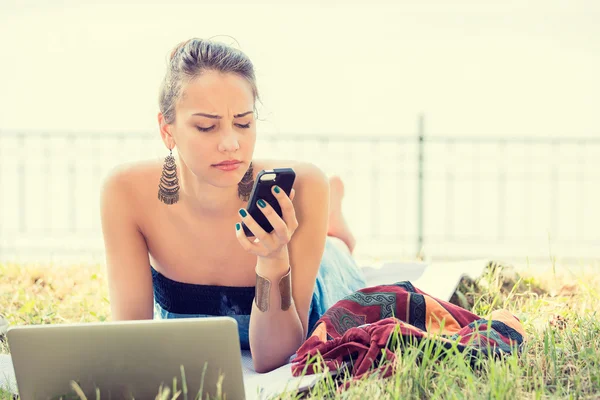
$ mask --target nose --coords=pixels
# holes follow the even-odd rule
[[[232,129],[228,129],[222,133],[220,142],[219,143],[218,148],[220,152],[224,152],[229,153],[237,151],[240,148],[238,138],[236,132]]]

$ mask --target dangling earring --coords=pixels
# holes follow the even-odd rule
[[[172,155],[172,149],[170,149],[170,154],[165,159],[165,160],[159,185],[158,199],[164,203],[170,205],[178,202],[179,198],[179,186],[175,161],[174,157]]]
[[[254,181],[253,176],[253,166],[252,162],[251,162],[247,171],[240,182],[238,184],[238,196],[244,201],[248,201],[250,196]]]

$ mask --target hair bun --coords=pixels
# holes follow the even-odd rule
[[[181,42],[177,45],[175,47],[172,51],[170,55],[169,59],[171,62],[174,58],[176,53],[188,43],[193,40],[195,40],[192,38],[185,41]]]

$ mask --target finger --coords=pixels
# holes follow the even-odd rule
[[[288,230],[291,234],[295,231],[298,225],[297,221],[294,207],[290,199],[283,190],[277,186],[272,187],[272,192],[278,201],[282,212],[282,217],[287,226]],[[294,192],[290,192],[290,196],[291,194]]]
[[[254,235],[260,241],[262,245],[268,248],[273,248],[273,240],[271,236],[265,231],[245,209],[240,209],[239,212],[243,222]]]
[[[236,229],[236,236],[242,247],[247,251],[256,252],[254,251],[259,250],[259,245],[256,243],[250,240],[250,238],[246,236],[242,227],[242,223],[236,223],[235,227]]]
[[[289,195],[290,201],[294,202],[293,201],[295,197],[295,189],[292,189],[290,193],[290,197]]]
[[[251,240],[250,238],[246,236],[242,227],[241,223],[236,223],[236,236],[239,242],[244,249],[245,250],[254,254],[258,256],[265,256],[269,253],[266,249],[258,239]]]
[[[262,199],[259,199],[257,202],[258,207],[273,227],[274,231],[270,234],[275,234],[279,240],[279,244],[286,244],[289,242],[290,236],[286,223],[284,221],[270,205]]]

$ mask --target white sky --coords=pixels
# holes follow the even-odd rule
[[[267,122],[261,128],[266,131],[365,134],[415,134],[417,114],[426,113],[428,133],[442,135],[561,135],[594,136],[600,133],[600,1],[422,1],[398,1],[396,6],[382,1],[326,2],[306,2],[302,5],[271,1],[246,3],[230,1],[208,2],[197,1],[168,6],[166,2],[131,2],[117,6],[115,1],[96,3],[89,1],[0,1],[0,129],[100,131],[156,130],[157,91],[164,72],[166,57],[173,45],[190,37],[233,36],[255,64]]]

